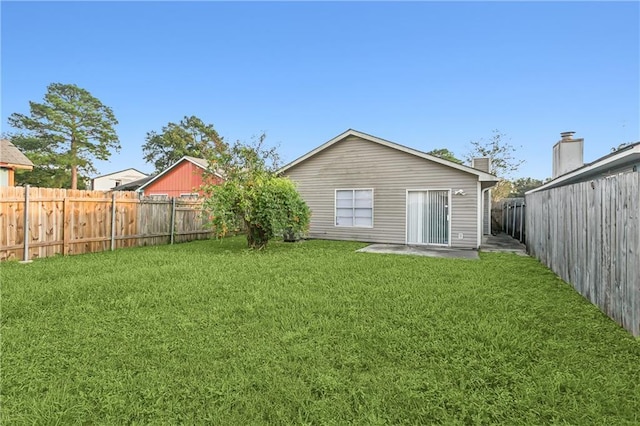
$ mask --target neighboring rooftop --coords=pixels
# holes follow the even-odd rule
[[[552,180],[537,188],[527,191],[527,194],[543,190],[587,180],[605,174],[612,173],[632,164],[640,164],[640,141],[627,144],[604,156],[599,158],[576,169],[566,173]]]
[[[133,171],[134,171],[142,175],[148,176],[148,174],[140,171],[134,168],[129,168],[109,173],[103,175],[95,176],[93,179],[103,178],[106,177],[120,173],[124,172]]]
[[[155,177],[156,176],[148,176],[143,178],[122,184],[112,188],[112,191],[135,191]]]
[[[0,164],[4,165],[8,165],[13,167],[18,168],[32,169],[34,165],[20,150],[7,139],[0,139]]]

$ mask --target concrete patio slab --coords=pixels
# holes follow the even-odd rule
[[[504,233],[499,233],[501,234],[483,236],[483,240],[479,251],[488,252],[509,252],[523,256],[527,256],[526,250],[526,246],[510,236]]]
[[[479,259],[478,252],[474,250],[443,248],[420,246],[385,244],[373,244],[356,251],[358,252],[391,254],[410,255],[444,258],[454,258],[475,259]]]

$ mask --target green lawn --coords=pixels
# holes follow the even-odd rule
[[[1,424],[179,424],[434,424],[640,424],[640,344],[535,260],[510,254],[483,253],[480,260],[441,259],[353,252],[364,244],[318,241],[291,244],[275,243],[263,252],[247,252],[242,237],[39,260],[31,264],[2,263],[2,355]]]

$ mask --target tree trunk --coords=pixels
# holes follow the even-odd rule
[[[264,230],[254,225],[246,223],[247,233],[247,237],[248,247],[254,249],[262,249],[266,247],[268,242],[268,239]]]
[[[77,190],[77,163],[76,165],[77,157],[77,152],[76,139],[74,133],[72,133],[71,138],[70,150],[71,154],[71,190]]]
[[[72,165],[71,168],[71,189],[76,190],[77,188],[77,179],[78,181],[77,174],[77,167],[76,165]]]

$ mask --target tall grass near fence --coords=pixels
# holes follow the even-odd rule
[[[208,238],[212,235],[201,214],[202,201],[185,199],[167,199],[139,198],[137,193],[92,191],[47,188],[1,187],[0,192],[0,260],[21,260],[48,257],[59,254],[66,255],[87,253],[134,246],[162,244]]]
[[[632,172],[537,192],[526,195],[527,215],[527,246],[529,253],[536,257],[574,287],[580,293],[635,336],[640,336],[640,173]]]

